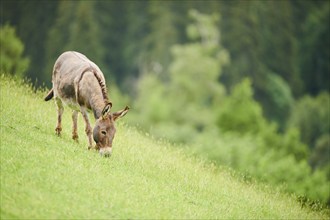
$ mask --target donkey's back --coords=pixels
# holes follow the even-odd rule
[[[78,52],[69,51],[65,52],[59,56],[54,65],[52,77],[53,88],[45,98],[46,102],[47,101],[54,97],[69,105],[72,109],[73,108],[79,109],[81,105],[85,105],[88,109],[92,110],[92,109],[88,100],[92,98],[90,90],[93,90],[93,94],[99,96],[99,97],[103,96],[104,101],[108,102],[107,92],[106,89],[104,76],[102,72],[96,64],[90,60],[84,55]]]
[[[101,83],[105,84],[104,75],[96,64],[88,59],[86,56],[78,52],[68,51],[59,56],[54,65],[52,77],[53,86],[54,92],[54,96],[60,98],[64,101],[68,101],[65,99],[70,99],[71,102],[74,102],[77,97],[76,96],[78,91],[74,91],[77,89],[77,85],[82,78],[83,74],[88,71],[96,73]],[[98,84],[94,86],[98,89]]]
[[[86,56],[78,52],[72,51],[67,51],[60,55],[56,61],[54,65],[53,74],[53,80],[57,78],[58,77],[67,77],[68,74],[73,77],[73,76],[77,76],[81,75],[84,70],[85,69],[90,67],[93,68],[99,72],[103,74],[97,65],[86,57]]]

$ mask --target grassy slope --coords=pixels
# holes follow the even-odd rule
[[[168,144],[155,141],[120,123],[117,127],[114,152],[112,158],[102,158],[95,152],[86,150],[87,142],[81,117],[79,119],[80,143],[76,144],[71,139],[71,122],[70,111],[67,107],[64,114],[63,134],[61,138],[55,136],[54,129],[56,122],[56,110],[53,102],[43,102],[41,93],[34,94],[26,85],[17,86],[12,80],[1,77],[1,213],[0,218],[134,218],[201,218],[205,219],[224,218],[247,218],[251,219],[262,218],[314,218],[327,218],[327,216],[301,208],[293,199],[281,194],[264,189],[254,184],[249,185],[234,179],[227,171],[216,169],[188,157]]]

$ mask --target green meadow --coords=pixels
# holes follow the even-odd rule
[[[84,124],[80,114],[79,121],[79,144],[71,140],[71,110],[65,107],[62,136],[57,138],[54,131],[56,123],[56,110],[54,102],[43,102],[44,91],[34,91],[28,84],[1,76],[1,114],[1,208],[0,219],[107,219],[111,218],[122,219],[310,219],[329,219],[325,212],[316,212],[299,204],[294,197],[281,193],[275,189],[256,183],[247,183],[236,177],[225,167],[218,167],[188,155],[182,150],[164,141],[156,140],[136,128],[125,125],[124,117],[117,125],[117,133],[115,138],[113,155],[109,158],[103,158],[95,151],[87,151],[87,139],[84,133]],[[114,110],[121,108],[114,104]],[[131,117],[129,113],[125,117]]]

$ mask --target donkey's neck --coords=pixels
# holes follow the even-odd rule
[[[89,102],[91,103],[89,103],[92,110],[94,114],[95,119],[97,119],[101,117],[102,115],[102,111],[104,108],[106,104],[105,105],[105,101],[104,101],[102,96],[91,95],[90,101]]]
[[[84,74],[80,77],[80,81],[78,83],[78,95],[77,93],[78,101],[79,105],[84,106],[93,111],[95,119],[97,119],[102,116],[102,111],[105,106],[107,102],[106,88],[105,85],[101,85],[99,80],[96,76],[95,78],[95,73],[90,71],[87,71],[83,73]]]

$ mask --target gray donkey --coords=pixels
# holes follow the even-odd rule
[[[127,105],[124,109],[117,112],[111,113],[110,112],[112,105],[108,98],[107,90],[104,75],[96,64],[91,61],[84,55],[80,53],[72,51],[68,51],[59,56],[54,65],[52,76],[53,87],[49,92],[45,98],[46,102],[54,97],[58,114],[57,125],[55,129],[57,135],[60,135],[62,128],[61,122],[64,109],[63,102],[73,110],[72,116],[73,124],[72,138],[78,142],[77,123],[78,110],[82,113],[86,125],[85,130],[88,137],[89,145],[88,149],[91,149],[93,145],[92,138],[93,133],[93,138],[96,143],[95,149],[99,150],[100,154],[106,156],[110,156],[112,152],[112,144],[116,130],[114,124],[116,120],[122,117],[128,112],[129,108]],[[87,111],[92,110],[96,121],[93,131],[89,121]]]

